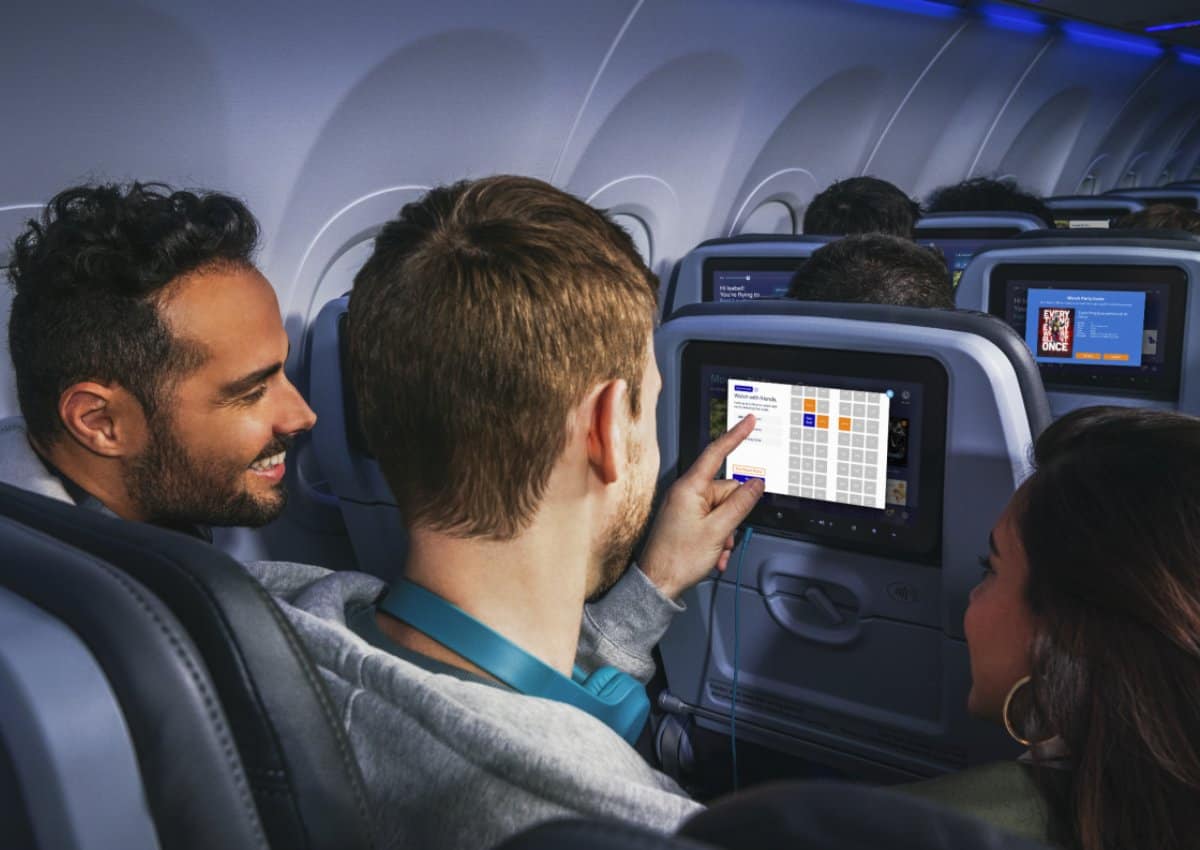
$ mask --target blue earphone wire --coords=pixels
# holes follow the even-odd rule
[[[738,681],[740,650],[740,596],[742,564],[747,546],[753,534],[753,529],[747,527],[740,546],[735,571],[734,623],[733,670],[731,694],[730,733],[733,782],[733,790],[738,790],[739,784],[737,754],[737,728],[736,724]]]

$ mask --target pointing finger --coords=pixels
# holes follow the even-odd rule
[[[755,427],[756,420],[753,414],[747,414],[741,421],[708,445],[685,475],[684,478],[692,479],[694,483],[713,479],[729,454],[748,437]]]

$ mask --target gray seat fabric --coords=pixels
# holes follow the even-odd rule
[[[271,846],[300,850],[364,850],[373,846],[364,784],[348,740],[316,670],[292,628],[265,591],[238,563],[213,547],[186,536],[139,523],[124,522],[0,485],[0,516],[8,516],[102,559],[113,577],[142,587],[177,618],[211,676],[215,697],[222,704],[231,732],[226,745],[244,768],[249,792]]]
[[[5,519],[0,521],[0,585],[71,627],[100,665],[118,703],[136,752],[137,767],[159,843],[163,850],[209,850],[215,846],[232,850],[264,850],[268,846],[238,753],[211,679],[193,641],[168,609],[140,584],[106,562],[83,553],[43,533]],[[79,727],[55,728],[55,736],[79,736]],[[106,783],[105,774],[88,776],[91,783]],[[26,795],[44,793],[45,788],[25,788]],[[73,713],[70,722],[78,724],[79,716]]]

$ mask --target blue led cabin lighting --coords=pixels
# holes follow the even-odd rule
[[[956,6],[929,0],[853,0],[860,4],[935,17],[948,18],[958,16],[962,10]]]
[[[1164,52],[1164,48],[1154,42],[1140,37],[1127,35],[1110,30],[1093,27],[1072,22],[1062,23],[1062,31],[1072,40],[1084,44],[1146,56],[1158,56]]]
[[[1050,28],[1038,13],[1026,11],[1021,9],[992,3],[985,3],[979,7],[981,14],[988,23],[999,28],[1031,33],[1037,33],[1044,32]]]
[[[1161,32],[1187,28],[1200,27],[1200,19],[1188,21],[1162,24],[1150,26],[1145,28],[1144,32]]]

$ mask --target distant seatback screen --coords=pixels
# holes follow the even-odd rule
[[[1184,270],[1173,267],[1125,266],[1026,266],[1013,264],[997,266],[992,274],[988,310],[1004,319],[1024,338],[1040,368],[1047,387],[1134,395],[1149,398],[1176,399],[1178,394],[1187,280]]]
[[[1124,208],[1101,207],[1082,209],[1062,209],[1054,210],[1054,224],[1057,229],[1108,229],[1112,227],[1115,220],[1127,215],[1130,211]]]
[[[681,468],[686,468],[711,441],[749,414],[756,416],[755,430],[727,459],[719,477],[742,481],[757,477],[764,481],[765,493],[748,520],[752,525],[785,535],[821,539],[839,545],[885,552],[891,556],[929,562],[936,560],[940,543],[947,393],[946,371],[931,358],[750,344],[694,342],[684,348],[681,435]]]
[[[950,273],[953,286],[957,287],[966,268],[977,253],[985,248],[995,244],[995,240],[977,239],[938,239],[926,241],[919,233],[918,238],[921,244],[934,248],[941,253]]]
[[[702,297],[705,302],[731,302],[786,297],[794,274],[802,266],[806,259],[801,257],[758,257],[736,258],[721,257],[704,260]]]

